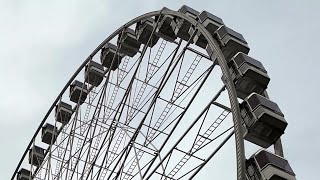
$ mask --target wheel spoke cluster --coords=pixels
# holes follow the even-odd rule
[[[295,179],[295,175],[283,156],[280,139],[287,125],[280,108],[268,98],[266,91],[270,79],[266,70],[260,62],[248,56],[249,48],[246,41],[242,35],[226,26],[221,19],[206,11],[199,12],[187,6],[182,6],[177,12],[167,8],[138,17],[115,32],[96,49],[74,75],[65,87],[71,86],[69,94],[64,89],[44,119],[28,147],[12,177],[19,180],[38,179],[64,179],[68,180],[79,179],[87,180],[118,179],[126,180],[137,179],[192,179],[225,144],[234,133],[236,138],[237,180],[263,180],[277,178],[291,180]],[[277,144],[275,153],[262,149],[246,160],[244,154],[244,140],[264,148]],[[222,70],[212,71],[217,64]],[[30,163],[30,169],[22,168],[26,166]],[[75,79],[83,79],[82,82]]]

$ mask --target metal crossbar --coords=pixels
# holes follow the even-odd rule
[[[181,81],[182,82],[177,81],[176,87],[171,98],[171,102],[168,102],[165,107],[160,116],[157,120],[154,126],[147,135],[146,141],[147,143],[151,141],[152,141],[153,138],[156,132],[156,130],[158,130],[163,123],[168,114],[172,107],[173,106],[172,103],[173,102],[177,99],[186,85],[188,81],[193,73],[195,69],[199,63],[202,57],[199,55],[197,55],[191,64]]]
[[[191,149],[184,155],[176,165],[170,172],[168,175],[168,177],[174,177],[178,172],[186,163],[197,150],[199,150],[204,143],[210,136],[218,127],[229,114],[231,112],[224,110],[218,117],[208,128],[201,136],[198,132],[197,137],[199,137],[196,142],[192,145]]]

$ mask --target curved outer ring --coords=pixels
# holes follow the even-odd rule
[[[95,55],[96,55],[101,48],[108,42],[122,31],[122,29],[130,26],[139,21],[143,19],[161,14],[166,15],[171,15],[179,17],[184,19],[188,21],[198,29],[206,39],[210,47],[214,52],[217,58],[218,63],[226,80],[226,88],[227,88],[230,101],[233,118],[236,144],[237,171],[237,180],[245,180],[245,156],[243,134],[241,126],[240,111],[238,104],[237,96],[236,92],[235,87],[231,79],[231,75],[230,75],[226,61],[217,42],[211,35],[207,29],[200,23],[194,19],[179,12],[165,9],[166,10],[156,11],[150,12],[135,18],[122,26],[115,31],[100,44],[79,67],[66,84],[51,106],[46,114],[28,145],[21,159],[16,168],[11,180],[13,180],[19,169],[28,151],[37,135],[48,117],[53,109],[74,79],[91,59]],[[211,59],[212,61],[215,59]]]

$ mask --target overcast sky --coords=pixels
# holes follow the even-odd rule
[[[320,1],[276,0],[263,1],[251,0],[223,0],[169,1],[138,0],[132,1],[86,0],[59,0],[47,2],[43,0],[0,0],[0,80],[1,84],[0,93],[0,161],[0,179],[9,179],[32,136],[51,104],[67,81],[82,62],[100,42],[120,26],[135,17],[147,12],[160,9],[164,6],[177,10],[181,5],[186,4],[199,11],[206,10],[222,18],[228,26],[243,34],[251,48],[250,55],[261,61],[266,68],[271,79],[268,90],[271,99],[279,105],[289,125],[283,138],[283,143],[286,157],[290,162],[299,179],[312,180],[318,179],[320,146],[319,142],[320,134],[319,130],[320,122],[318,117],[320,100],[319,91],[320,85],[319,74],[320,62],[318,56],[320,49],[319,42],[320,22]]]

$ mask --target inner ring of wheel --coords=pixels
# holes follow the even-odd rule
[[[48,117],[64,93],[75,78],[85,66],[100,49],[108,42],[121,32],[125,28],[129,27],[134,24],[144,19],[158,15],[172,15],[176,17],[182,18],[188,21],[205,37],[208,42],[208,46],[214,51],[217,61],[220,67],[221,67],[222,73],[226,80],[225,82],[229,97],[233,119],[234,125],[234,130],[236,145],[237,172],[237,180],[245,180],[245,158],[244,145],[243,134],[241,126],[240,111],[238,104],[237,96],[235,88],[231,78],[225,58],[220,49],[219,45],[215,39],[211,35],[207,29],[200,23],[194,19],[182,13],[165,9],[163,10],[150,12],[140,16],[128,22],[119,28],[115,31],[100,44],[79,67],[66,84],[49,109],[39,126],[31,140],[22,157],[11,179],[13,180],[28,151],[37,135]],[[216,59],[210,59],[213,61]]]

